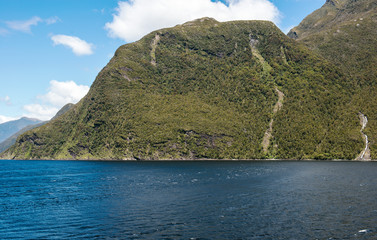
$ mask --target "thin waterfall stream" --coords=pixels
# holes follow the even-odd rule
[[[360,124],[361,122],[362,127],[360,131],[362,134],[365,140],[365,147],[363,151],[361,153],[359,159],[362,160],[368,160],[370,157],[369,148],[369,144],[368,137],[364,132],[365,127],[367,126],[368,120],[367,116],[360,112],[359,114],[360,120]],[[369,156],[366,156],[367,155]]]

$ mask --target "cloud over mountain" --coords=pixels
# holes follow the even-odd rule
[[[89,86],[81,85],[77,85],[74,81],[60,82],[53,79],[50,83],[49,91],[44,95],[37,96],[37,99],[41,102],[39,103],[29,104],[24,106],[24,109],[29,112],[28,117],[32,117],[44,120],[47,120],[54,116],[59,109],[68,103],[77,103],[81,98],[85,96],[89,90]]]
[[[0,124],[6,122],[14,120],[16,120],[16,118],[12,117],[11,117],[0,115]]]
[[[106,24],[105,27],[108,31],[109,36],[120,38],[128,42],[132,42],[138,40],[144,35],[154,30],[162,28],[169,27],[202,17],[212,17],[219,21],[244,20],[269,20],[274,22],[278,22],[280,13],[276,7],[268,0],[230,0],[225,4],[219,1],[213,2],[210,0],[193,0],[189,1],[183,0],[131,0],[130,2],[118,2],[117,13],[113,15],[113,21]]]
[[[55,106],[62,106],[68,103],[75,103],[79,101],[89,90],[89,87],[84,85],[77,85],[74,81],[60,82],[55,80],[51,80],[53,81],[50,81],[50,85],[49,92],[46,94],[38,97],[38,98]]]

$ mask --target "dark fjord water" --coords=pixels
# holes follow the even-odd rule
[[[98,239],[377,239],[377,163],[373,162],[106,162],[52,161],[0,161],[0,239],[16,239],[20,238],[35,239],[75,239],[79,238]]]

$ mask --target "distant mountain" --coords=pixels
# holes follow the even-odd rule
[[[364,132],[367,134],[368,147],[371,151],[367,155],[368,158],[377,159],[377,50],[377,0],[327,0],[325,4],[319,9],[311,14],[302,21],[299,26],[292,29],[287,35],[304,44],[317,53],[326,58],[340,68],[348,76],[349,82],[352,86],[352,99],[347,105],[350,110],[368,118],[368,121]]]
[[[203,18],[170,28],[154,31],[136,42],[121,46],[106,67],[99,73],[88,94],[64,115],[19,137],[16,143],[1,156],[12,159],[232,159],[284,158],[296,159],[319,158],[353,159],[364,149],[358,113],[347,107],[352,97],[353,87],[346,75],[334,64],[288,37],[271,22],[263,21],[245,21],[219,22],[210,18]]]
[[[19,136],[28,131],[41,126],[49,122],[50,121],[45,121],[41,122],[41,121],[38,123],[29,125],[23,128],[17,132],[0,143],[0,153],[4,151],[14,144]],[[51,120],[53,120],[62,115],[75,105],[70,103],[68,104],[67,104],[61,109],[58,112]]]
[[[26,132],[30,130],[43,125],[47,123],[49,121],[45,121],[35,124],[29,125],[20,130],[0,143],[0,153],[4,151],[14,144],[16,142],[17,138],[17,137]]]
[[[75,105],[71,103],[67,103],[69,104],[64,105],[56,114],[51,120],[53,120],[59,117],[64,114],[74,106]]]
[[[23,118],[16,120],[7,122],[0,124],[0,142],[4,141],[6,139],[23,128],[29,125],[33,125],[42,122],[41,120],[31,118],[23,117]]]

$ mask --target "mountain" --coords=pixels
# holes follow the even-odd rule
[[[0,142],[0,153],[4,151],[13,145],[16,141],[19,136],[28,131],[41,126],[47,123],[48,123],[48,121],[45,121],[29,125],[23,128],[6,139],[4,141]],[[52,119],[54,119],[62,115],[75,105],[70,103],[68,104],[67,104],[61,109],[58,112]]]
[[[69,104],[64,105],[55,115],[51,120],[53,120],[63,115],[64,114],[74,106],[75,105],[71,103],[67,103]]]
[[[29,125],[23,128],[0,143],[0,153],[6,150],[13,145],[16,141],[18,137],[19,136],[24,133],[30,130],[43,125],[47,123],[49,121],[45,121],[35,124]]]
[[[365,147],[360,131],[361,127],[357,112],[347,107],[353,95],[353,86],[347,76],[333,63],[282,33],[273,23],[265,21],[243,21],[219,22],[210,18],[202,18],[172,28],[162,29],[151,33],[136,42],[121,46],[107,65],[97,76],[88,94],[65,114],[40,127],[21,135],[15,144],[3,154],[2,158],[15,159],[144,159],[244,159],[277,158],[304,159],[308,158],[329,159],[354,159]]]
[[[353,76],[356,84],[363,85],[374,85],[377,74],[376,64],[377,60],[377,34],[376,30],[377,24],[377,2],[373,0],[327,0],[323,7],[314,12],[303,20],[300,25],[292,29],[287,35],[298,40],[327,58],[342,68],[346,72]]]
[[[24,117],[17,120],[7,122],[0,124],[0,142],[4,141],[6,139],[23,128],[29,125],[33,125],[41,122],[40,120],[31,118]]]
[[[373,0],[327,0],[323,7],[314,12],[303,20],[300,25],[292,29],[287,35],[306,45],[311,49],[335,64],[348,76],[350,82],[353,86],[354,91],[352,99],[349,105],[354,111],[358,111],[367,117],[368,121],[365,131],[368,137],[371,158],[377,158],[377,73],[377,1]]]

